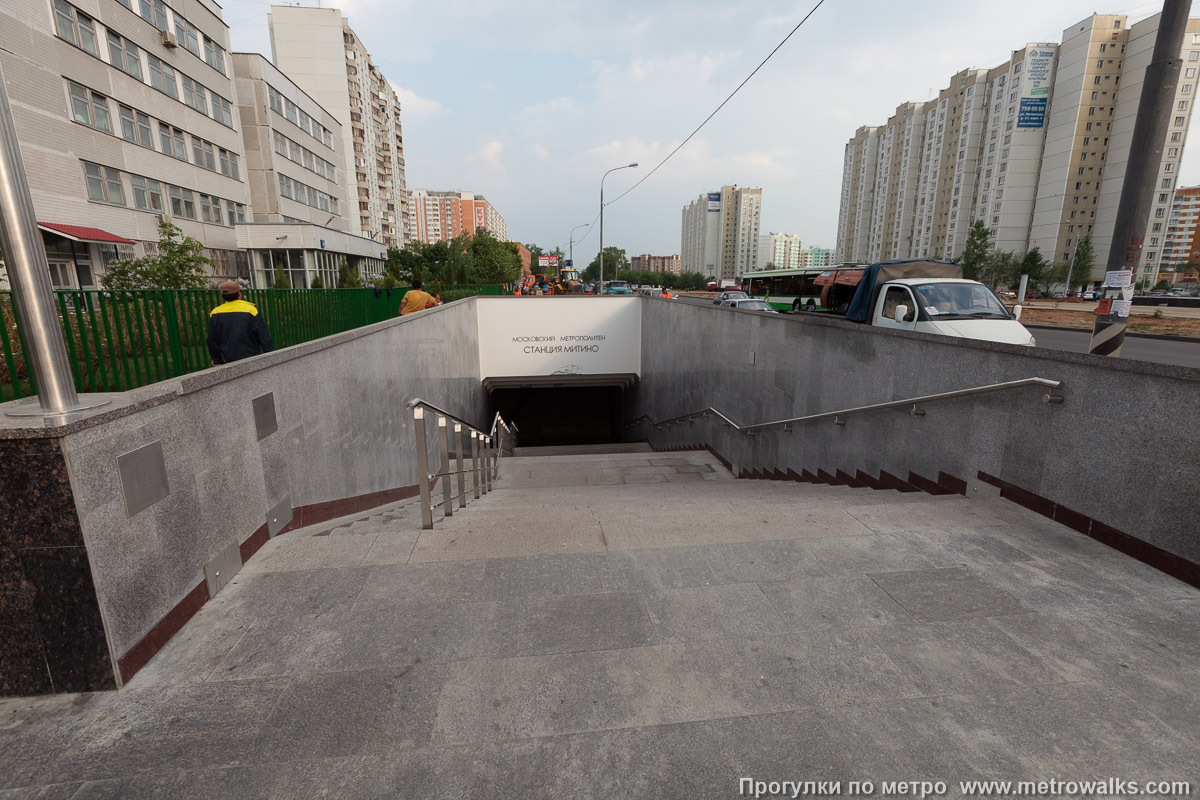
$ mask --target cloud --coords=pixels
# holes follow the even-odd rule
[[[398,86],[394,82],[388,81],[398,97],[402,108],[402,119],[432,117],[450,113],[441,103],[434,99],[422,97],[412,90]]]
[[[496,173],[503,173],[505,168],[501,158],[504,148],[503,144],[498,140],[492,140],[484,145],[467,159],[468,164],[475,165],[480,165],[486,169]]]

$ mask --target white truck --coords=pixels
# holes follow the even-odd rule
[[[822,286],[822,306],[836,313],[842,312],[848,320],[878,327],[1029,346],[1037,345],[1034,336],[1019,322],[1021,307],[1016,305],[1011,313],[986,285],[962,277],[961,267],[953,263],[926,259],[914,259],[877,264],[867,267],[823,272],[816,282]]]

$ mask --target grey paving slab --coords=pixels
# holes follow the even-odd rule
[[[683,519],[648,527],[637,520],[619,519],[614,520],[602,511],[599,516],[610,550],[622,550],[790,539],[859,536],[871,533],[869,529],[841,510],[811,507],[796,509],[785,516],[760,513],[750,517],[720,517],[717,524],[698,526]]]
[[[1019,596],[1029,608],[1050,610],[1065,609],[1085,609],[1100,605],[1120,605],[1134,603],[1140,599],[1127,583],[1110,571],[1099,569],[1085,560],[1059,559],[997,565],[987,568],[987,576],[994,586],[1002,587],[1014,596]]]
[[[0,800],[70,800],[78,791],[81,784],[77,783],[65,783],[46,786],[18,789],[0,790]]]
[[[898,603],[866,575],[851,574],[837,577],[819,577],[790,581],[768,582],[760,584],[762,591],[770,600],[775,610],[791,629],[801,631],[818,630],[828,628],[848,628],[909,622],[914,618]]]
[[[874,581],[916,618],[926,621],[935,621],[967,617],[990,616],[1021,613],[1032,610],[1013,595],[991,581],[992,571],[985,573],[965,568],[946,568],[870,574]]]
[[[256,764],[244,767],[224,767],[201,770],[164,770],[84,783],[70,800],[210,800],[214,798],[237,798],[241,800],[266,799],[277,779],[277,765]]]
[[[364,608],[378,606],[398,606],[408,602],[419,602],[433,600],[475,601],[484,599],[483,586],[487,562],[480,560],[472,561],[384,565],[372,567],[362,589],[356,599],[354,608]]]
[[[1159,719],[1181,737],[1200,747],[1200,726],[1195,711],[1197,688],[1200,684],[1200,668],[1184,668],[1160,671],[1144,671],[1128,669],[1113,672],[1101,682],[1127,697],[1146,714],[1150,714]]]
[[[246,573],[291,571],[307,571],[340,567],[360,566],[367,556],[379,533],[357,535],[335,536],[318,536],[302,531],[295,531],[273,538],[250,561],[243,565],[242,571]]]
[[[165,764],[178,769],[199,769],[243,764],[259,731],[289,683],[283,680],[257,680],[124,690],[92,725],[74,736],[54,768],[54,782],[113,778],[162,769]]]
[[[521,655],[607,650],[645,646],[661,640],[652,624],[641,595],[629,593],[606,593],[552,597],[527,603],[516,612],[520,619],[517,651]]]
[[[70,741],[103,716],[116,699],[116,692],[4,699],[0,701],[0,789],[35,787],[52,782],[52,765],[65,751]]]
[[[485,599],[511,603],[565,595],[596,594],[608,591],[621,591],[624,587],[605,584],[603,566],[607,555],[599,553],[550,555],[515,558],[498,558],[479,563],[482,574],[480,596]]]
[[[896,624],[873,629],[872,639],[924,694],[962,694],[992,690],[1006,684],[1025,686],[1064,682],[1070,678],[1031,652],[986,619],[968,618],[945,622]]]
[[[410,563],[590,552],[603,552],[607,549],[598,523],[565,528],[552,519],[525,521],[524,525],[510,525],[503,528],[496,524],[481,523],[479,528],[471,529],[423,531],[410,558]]]
[[[788,541],[773,541],[710,547],[703,551],[717,579],[722,582],[758,582],[834,576],[859,573],[913,570],[929,567],[928,563],[909,539],[893,535],[875,535]]]
[[[606,589],[627,591],[652,592],[677,588],[715,585],[718,581],[707,561],[704,548],[690,547],[653,550],[641,550],[607,554],[601,564],[603,570],[602,580]]]
[[[227,656],[253,624],[253,620],[235,616],[227,618],[206,608],[168,642],[127,684],[131,688],[171,685],[204,681],[216,666]]]
[[[226,620],[239,619],[251,620],[273,615],[314,615],[352,607],[370,574],[370,567],[347,567],[283,572],[247,572],[236,576],[202,609],[205,616],[218,616]]]
[[[252,757],[256,762],[273,763],[309,758],[385,753],[426,744],[433,726],[438,695],[445,672],[444,666],[413,662],[388,669],[311,675],[297,679],[283,692],[252,748]]]
[[[994,528],[984,527],[980,528],[959,528],[952,531],[936,530],[926,530],[905,535],[907,539],[920,547],[923,557],[932,565],[941,567],[990,565],[1033,560],[1034,556],[1015,546]]]
[[[680,642],[735,638],[760,638],[786,632],[790,628],[757,584],[729,584],[717,586],[695,587],[671,589],[648,595],[646,601],[653,627],[662,642]]]

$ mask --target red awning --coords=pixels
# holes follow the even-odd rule
[[[826,286],[834,284],[846,286],[856,286],[861,280],[864,273],[864,269],[860,267],[843,270],[831,270],[823,272],[815,278],[814,283],[821,286]]]
[[[121,244],[133,244],[137,242],[107,232],[97,228],[54,223],[39,222],[38,226],[40,230],[62,236],[71,240],[81,242],[91,242]]]

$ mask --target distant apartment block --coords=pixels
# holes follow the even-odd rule
[[[409,192],[410,225],[413,240],[431,243],[450,240],[464,232],[472,234],[479,228],[483,228],[502,241],[508,241],[507,223],[484,196],[464,191],[434,191],[418,189]]]
[[[662,273],[680,274],[680,255],[656,256],[643,254],[630,257],[630,270],[635,271],[644,271]]]
[[[760,235],[759,240],[757,269],[793,269],[800,267],[800,255],[802,248],[801,237],[784,233],[770,233]]]
[[[1183,277],[1188,268],[1200,266],[1200,187],[1184,187],[1175,191],[1165,230],[1161,268],[1164,273],[1173,273],[1167,279],[1173,281]]]
[[[249,277],[249,263],[236,241],[235,226],[247,218],[250,197],[228,45],[229,33],[218,5],[208,0],[173,2],[129,0],[55,0],[44,3],[7,3],[0,7],[0,56],[39,226],[55,288],[97,288],[100,276],[111,261],[155,252],[160,221],[170,221],[205,246],[216,277]]]
[[[683,208],[680,263],[682,272],[699,272],[708,277],[732,279],[739,278],[746,272],[753,270],[758,261],[762,192],[761,188],[740,188],[735,185],[727,185],[716,191],[703,194]]]
[[[835,265],[838,263],[835,258],[836,251],[829,248],[810,247],[800,251],[798,267],[803,268],[824,269]]]
[[[1125,15],[1094,15],[1063,31],[1062,43],[1038,42],[1025,45],[998,67],[959,71],[932,101],[901,104],[884,126],[859,128],[847,145],[844,157],[836,260],[870,262],[909,257],[960,257],[971,225],[982,219],[989,228],[993,247],[1022,254],[1035,245],[1053,263],[1069,263],[1081,237],[1091,235],[1096,251],[1095,280],[1103,276],[1144,76],[1158,28],[1158,14],[1128,27]],[[1162,259],[1166,222],[1200,69],[1200,20],[1190,20],[1183,50],[1184,69],[1174,102],[1177,109],[1163,148],[1158,185],[1139,265],[1142,274],[1153,275]]]
[[[347,171],[346,185],[351,205],[349,216],[350,232],[391,246],[403,246],[412,236],[406,229],[408,218],[400,102],[387,79],[372,62],[369,52],[338,9],[272,5],[268,16],[274,64],[341,124],[343,132],[343,162]]]

